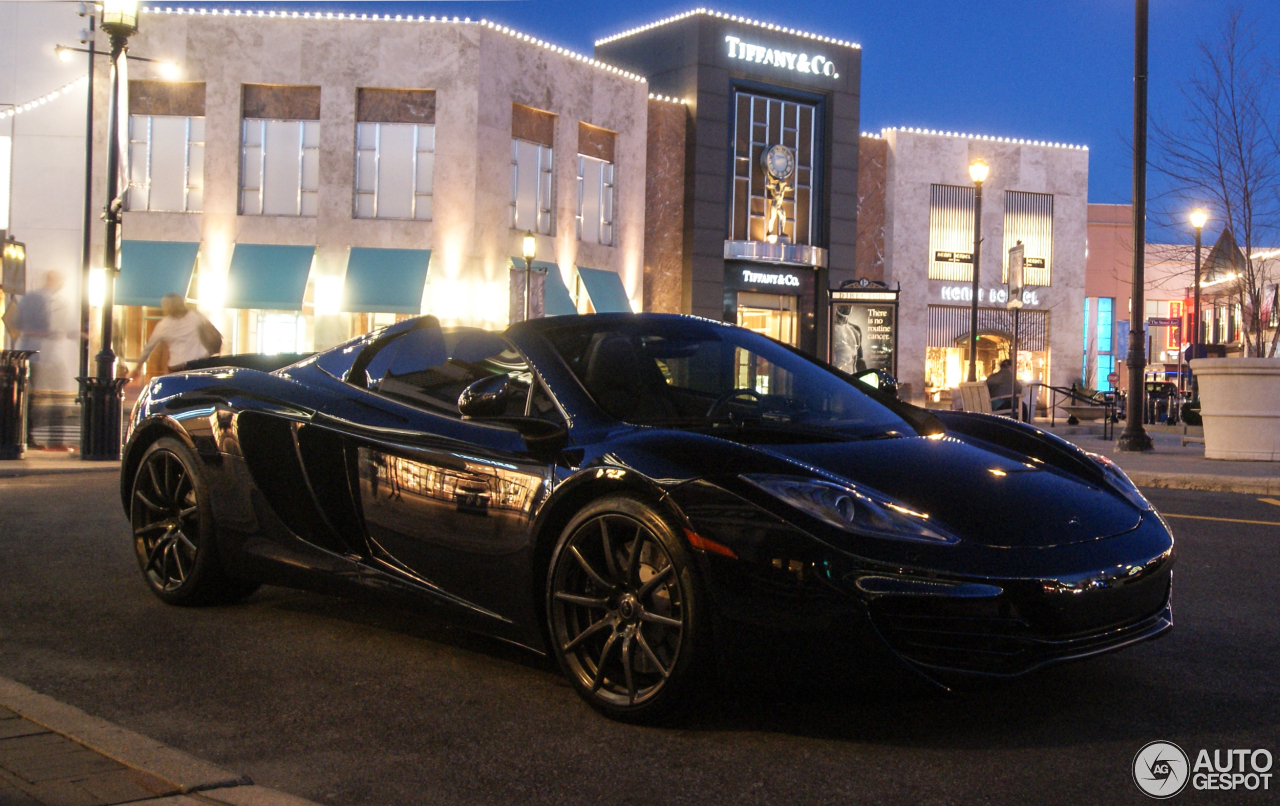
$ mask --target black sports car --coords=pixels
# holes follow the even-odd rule
[[[1118,467],[1031,426],[999,417],[918,409],[773,340],[734,326],[685,316],[611,314],[549,318],[517,324],[501,335],[472,328],[443,328],[430,316],[405,321],[272,372],[243,368],[210,369],[158,377],[147,386],[131,418],[120,487],[144,578],[156,595],[173,605],[235,600],[265,582],[333,591],[372,590],[431,605],[454,622],[556,657],[581,696],[608,716],[640,720],[668,714],[711,676],[716,662],[769,648],[815,645],[832,658],[843,647],[856,664],[900,663],[945,686],[971,678],[1008,677],[1156,637],[1170,629],[1173,538],[1165,523]]]

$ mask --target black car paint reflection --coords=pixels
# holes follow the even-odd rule
[[[370,589],[426,604],[463,625],[544,653],[548,650],[548,567],[567,527],[591,503],[620,493],[645,506],[678,536],[710,615],[718,655],[809,640],[826,647],[843,642],[869,663],[898,662],[943,685],[970,677],[1006,677],[1156,637],[1171,628],[1172,535],[1119,470],[1032,426],[985,415],[925,411],[854,383],[847,375],[748,331],[691,317],[644,314],[552,318],[517,324],[501,335],[465,328],[441,328],[429,317],[404,322],[273,372],[227,367],[167,376],[152,381],[133,412],[122,470],[122,501],[136,511],[137,479],[146,453],[160,438],[177,438],[191,450],[207,486],[219,562],[229,578],[333,591]],[[667,673],[664,657],[646,661],[638,640],[626,644],[626,672]],[[484,416],[461,417],[456,401],[463,390],[485,387]],[[667,576],[666,561],[651,549],[637,580]],[[622,547],[596,564],[642,564]],[[610,614],[632,606],[611,594]],[[603,680],[610,650],[596,654]]]

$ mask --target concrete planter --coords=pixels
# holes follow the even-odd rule
[[[1280,358],[1211,358],[1191,360],[1191,367],[1198,380],[1202,407],[1206,458],[1228,460],[1280,461]]]

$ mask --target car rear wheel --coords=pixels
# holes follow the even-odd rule
[[[650,723],[673,715],[701,683],[707,650],[706,617],[695,568],[687,550],[665,519],[641,502],[628,497],[609,497],[590,504],[567,525],[552,556],[547,585],[547,613],[553,650],[562,669],[581,696],[596,709],[615,719]]]
[[[258,585],[229,579],[223,570],[218,558],[207,491],[196,460],[189,448],[177,439],[166,437],[154,442],[143,455],[133,481],[130,511],[136,556],[144,579],[154,594],[168,604],[193,605],[233,601],[253,593]]]

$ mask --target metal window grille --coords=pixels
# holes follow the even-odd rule
[[[244,215],[280,215],[313,217],[317,213],[319,176],[319,122],[308,120],[278,120],[245,118],[242,124],[241,195],[240,213]]]
[[[783,206],[786,217],[784,232],[793,243],[812,246],[818,235],[818,217],[814,189],[820,174],[818,162],[817,106],[777,99],[738,90],[735,94],[734,174],[732,187],[730,239],[764,241],[768,215],[767,179],[760,163],[765,149],[780,143],[794,150],[796,158],[795,173],[791,181],[793,190]]]
[[[967,307],[930,305],[928,309],[928,347],[956,347],[969,336],[971,309]],[[1019,349],[1033,352],[1048,350],[1048,313],[1044,311],[1022,309],[1019,315]],[[1013,328],[1012,312],[1005,309],[979,308],[978,333],[992,333],[1011,338]]]
[[[203,193],[204,117],[130,115],[129,127],[130,178],[126,200],[127,210],[138,211],[202,212]]]
[[[551,147],[513,137],[512,142],[511,171],[512,192],[511,199],[511,225],[514,229],[535,231],[541,234],[552,234],[553,224],[552,208],[553,194],[553,152]]]
[[[1005,191],[1004,244],[1002,282],[1007,283],[1008,265],[1008,250],[1020,240],[1024,245],[1026,258],[1043,260],[1043,267],[1024,264],[1023,279],[1026,286],[1049,286],[1051,282],[1051,272],[1053,253],[1053,195],[1018,191]]]
[[[435,132],[433,124],[359,122],[357,126],[354,208],[356,218],[384,218],[430,220],[432,216]]]
[[[930,189],[930,203],[928,273],[929,279],[957,282],[972,282],[973,273],[972,255],[974,239],[975,189],[971,187],[933,184]],[[957,257],[967,257],[968,262],[937,260],[939,253],[947,254]]]
[[[579,154],[578,159],[578,173],[577,177],[578,191],[577,228],[579,240],[613,246],[614,168],[612,163],[592,157]]]

